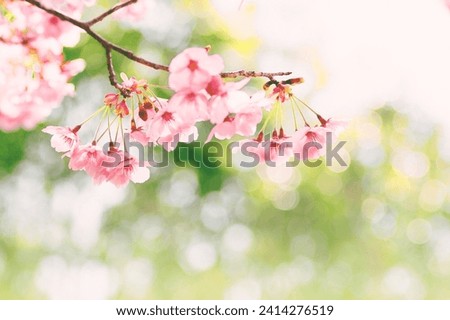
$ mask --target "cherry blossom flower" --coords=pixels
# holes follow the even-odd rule
[[[147,134],[151,140],[156,142],[160,137],[172,136],[177,133],[182,123],[181,119],[177,113],[170,111],[166,108],[160,109],[153,119],[150,120],[148,124]]]
[[[239,113],[233,116],[227,116],[222,123],[216,125],[211,131],[206,141],[207,143],[211,140],[213,136],[220,140],[229,139],[235,135],[239,135],[246,136],[252,135],[256,130],[257,124],[261,122],[262,118],[262,113],[260,109],[254,108],[241,113]]]
[[[104,104],[107,106],[114,106],[114,107],[118,104],[120,99],[120,95],[119,94],[109,93],[110,94],[106,94],[104,98]]]
[[[271,96],[283,103],[284,103],[291,93],[291,91],[290,86],[286,86],[281,84],[278,84],[273,90],[272,94]]]
[[[124,117],[128,115],[129,115],[129,109],[127,105],[125,100],[120,101],[115,107],[115,111],[116,115],[117,115],[123,118]]]
[[[158,139],[158,144],[162,145],[168,152],[173,151],[176,147],[179,142],[186,143],[190,143],[198,139],[198,131],[197,127],[193,125],[193,126],[183,126],[179,128],[177,133],[170,135],[165,136]]]
[[[297,131],[292,135],[293,150],[295,155],[298,159],[307,160],[313,160],[318,158],[323,155],[325,151],[326,141],[326,134],[327,130],[322,127],[309,127],[307,126]]]
[[[198,121],[203,121],[209,119],[208,108],[208,98],[204,93],[200,92],[195,92],[188,89],[180,91],[173,95],[169,102],[169,109],[172,111],[176,111],[185,122],[193,124]]]
[[[231,112],[227,115],[226,115],[222,122],[217,124],[211,131],[208,137],[207,142],[211,140],[213,136],[221,140],[230,138],[237,134],[237,135],[248,136],[254,134],[257,126],[262,120],[262,106],[264,105],[265,101],[261,100],[259,101],[251,98],[243,92],[239,91],[234,91],[227,97],[227,112]],[[264,103],[259,104],[259,102],[263,101]]]
[[[195,92],[205,88],[208,84],[213,76],[217,76],[224,68],[224,64],[222,58],[218,55],[212,55],[210,56],[205,48],[188,48],[174,58],[169,65],[170,76],[169,74],[169,85],[174,91],[187,90],[185,89]]]
[[[175,148],[178,142],[191,142],[199,137],[197,129],[193,123],[182,118],[179,112],[174,111],[167,102],[160,100],[160,108],[156,114],[146,123],[147,131],[147,137],[153,142],[163,146],[166,150],[171,151]]]
[[[102,165],[103,162],[107,160],[107,156],[103,152],[103,151],[96,146],[91,144],[86,145],[79,145],[75,147],[71,155],[69,163],[69,168],[74,171],[85,170],[87,173],[95,178],[99,171],[99,169]]]
[[[236,83],[234,82],[223,83],[221,77],[217,76],[212,78],[206,89],[211,96],[208,102],[209,115],[209,120],[213,123],[217,124],[223,122],[225,118],[229,113],[233,113],[238,111],[240,107],[244,107],[249,104],[249,96],[244,92],[238,90],[242,89],[249,81],[249,79],[245,79]]]
[[[14,45],[5,45],[0,42],[0,57],[3,62],[0,67],[0,89],[2,93],[0,96],[0,129],[11,131],[22,127],[26,129],[31,129],[49,115],[52,110],[58,106],[66,95],[72,95],[74,91],[73,85],[66,83],[69,79],[83,68],[84,64],[79,60],[68,63],[64,63],[60,65],[52,62],[42,64],[38,61],[30,60],[27,49],[22,46]],[[37,71],[30,70],[29,63],[33,63]],[[31,76],[34,71],[36,76]]]
[[[118,151],[114,151],[117,156],[118,154],[121,158],[121,161],[117,165],[112,167],[107,170],[107,175],[106,180],[112,183],[117,187],[125,186],[131,181],[135,183],[142,183],[146,181],[150,178],[150,172],[148,168],[148,163],[140,164],[138,160],[132,156]]]
[[[229,139],[235,135],[237,130],[234,122],[235,118],[233,117],[226,117],[223,122],[214,126],[209,135],[206,141],[207,142],[208,142],[213,138],[211,137],[215,137],[220,140]]]
[[[72,129],[64,127],[52,126],[48,126],[41,131],[52,135],[51,142],[51,146],[58,152],[70,154],[74,148],[78,145],[79,139],[77,133],[80,128],[79,126]]]
[[[330,118],[331,119],[326,120],[319,115],[317,116],[321,124],[321,126],[327,129],[327,131],[332,132],[334,136],[338,136],[346,127],[348,125],[348,121],[338,120],[334,120]]]
[[[141,143],[142,145],[146,145],[147,144],[150,142],[150,139],[145,132],[143,127],[141,126],[137,127],[136,122],[133,118],[131,122],[130,137],[132,141],[135,141]]]
[[[129,78],[128,77],[125,73],[121,73],[121,78],[123,81],[121,85],[124,89],[131,93],[140,94],[142,94],[148,87],[147,81],[142,79],[141,80],[137,80],[137,79],[133,77]]]
[[[4,15],[0,15],[0,58],[2,62],[0,66],[0,90],[3,94],[0,98],[0,130],[12,131],[20,128],[31,129],[48,116],[55,107],[59,106],[64,97],[74,93],[74,86],[68,83],[71,77],[84,70],[84,62],[80,60],[65,63],[63,55],[63,46],[74,46],[79,41],[80,30],[74,26],[55,17],[23,1],[3,0],[2,5],[14,19],[9,19]],[[69,14],[75,18],[79,18],[86,3],[82,1],[66,1],[46,0],[41,2],[47,6]]]

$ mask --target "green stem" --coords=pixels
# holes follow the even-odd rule
[[[80,126],[84,125],[86,123],[95,117],[108,106],[104,106],[102,107],[97,110],[86,119],[82,122],[81,121]]]

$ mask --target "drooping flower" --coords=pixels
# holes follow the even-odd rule
[[[123,81],[121,85],[124,89],[130,93],[140,94],[144,93],[142,92],[148,88],[148,86],[147,81],[143,79],[139,80],[135,79],[137,78],[131,77],[129,78],[126,74],[122,72],[120,75]]]
[[[117,187],[125,186],[131,181],[135,183],[142,183],[146,181],[150,178],[149,164],[145,162],[146,163],[139,163],[139,161],[131,155],[122,152],[116,151],[116,154],[121,157],[121,161],[115,166],[109,168],[108,173],[106,180],[112,183]]]
[[[305,160],[313,160],[318,158],[325,153],[326,140],[326,136],[327,130],[322,127],[309,127],[307,126],[303,128],[296,131],[293,135],[291,140],[293,144],[293,151],[295,155],[298,159]]]
[[[99,172],[102,168],[102,163],[107,160],[107,156],[103,152],[103,151],[96,146],[92,144],[86,145],[79,145],[75,147],[71,155],[69,163],[69,167],[71,170],[78,171],[83,170],[87,172],[91,176],[95,179],[94,180],[98,178]]]
[[[129,115],[129,109],[127,105],[125,100],[120,101],[115,107],[115,111],[116,115],[117,115],[123,118],[124,117],[128,115]]]
[[[106,106],[115,107],[119,102],[120,96],[119,94],[109,93],[105,95],[104,99],[104,103]]]
[[[132,119],[131,121],[130,136],[131,140],[137,142],[138,142],[144,146],[148,144],[150,141],[150,139],[145,132],[143,126],[137,126],[135,119]]]
[[[317,116],[321,124],[321,126],[325,128],[335,136],[337,136],[345,129],[348,124],[348,122],[347,121],[330,119],[326,120],[322,117],[319,115]]]
[[[80,127],[78,126],[72,129],[64,127],[53,126],[49,126],[41,130],[45,133],[52,135],[51,142],[51,146],[58,152],[70,154],[78,144],[79,140],[77,133]]]
[[[186,143],[190,143],[198,139],[198,130],[196,126],[189,126],[185,125],[187,126],[182,126],[178,128],[178,132],[174,134],[165,136],[158,139],[158,144],[162,145],[168,152],[173,151],[176,147],[179,142]]]

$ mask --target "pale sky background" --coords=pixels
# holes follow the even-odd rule
[[[388,103],[403,111],[438,122],[447,128],[447,133],[450,137],[450,119],[445,116],[450,104],[450,11],[443,0],[257,0],[246,0],[239,11],[240,0],[213,0],[213,4],[224,18],[229,21],[236,37],[256,35],[262,39],[258,67],[265,70],[291,70],[305,78],[306,82],[299,90],[299,94],[320,110],[337,117],[352,118],[372,108]]]

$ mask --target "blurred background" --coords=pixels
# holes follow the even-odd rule
[[[118,189],[110,185],[95,186],[86,174],[67,170],[67,162],[51,149],[48,136],[40,132],[44,125],[31,132],[0,133],[0,299],[418,299],[450,299],[450,121],[448,115],[450,104],[450,12],[442,0],[290,0],[213,0],[139,0],[146,3],[142,18],[131,22],[110,19],[95,28],[106,37],[151,60],[168,64],[174,55],[189,46],[212,46],[212,52],[223,54],[228,70],[247,68],[268,71],[292,71],[306,82],[296,89],[298,96],[313,105],[323,116],[350,120],[349,127],[340,139],[348,141],[344,152],[350,166],[273,168],[262,165],[256,168],[179,168],[172,164],[169,168],[152,169],[152,179],[144,184]],[[66,99],[45,124],[71,125],[79,122],[101,105],[103,95],[110,91],[101,46],[84,35],[78,47],[66,49],[67,60],[81,57],[87,61],[87,69],[74,79],[78,95]],[[114,55],[116,69],[164,85],[168,75],[144,68]],[[103,1],[86,11],[86,18],[94,16],[115,2]],[[259,88],[263,83],[253,79],[254,88]],[[157,89],[160,96],[169,95],[164,89]]]

